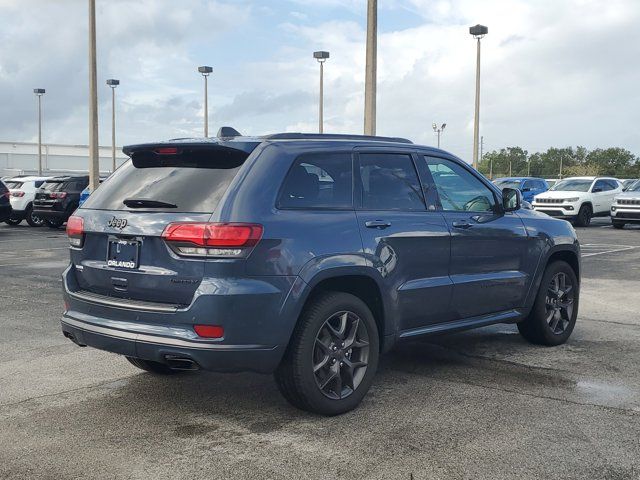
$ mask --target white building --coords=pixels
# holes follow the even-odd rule
[[[42,161],[43,175],[54,175],[68,173],[87,173],[89,166],[89,146],[83,145],[42,144]],[[22,174],[38,174],[38,144],[22,142],[0,142],[0,177]],[[99,147],[100,172],[105,176],[112,172],[111,147]],[[121,151],[119,147],[116,152],[116,162],[118,166],[128,158]]]

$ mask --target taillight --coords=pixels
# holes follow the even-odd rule
[[[81,248],[83,244],[84,238],[84,223],[82,217],[75,216],[71,216],[67,221],[66,232],[69,239],[70,245],[74,247]]]
[[[24,191],[13,191],[12,193],[11,191],[11,196],[14,197],[22,197],[26,194],[25,193]]]
[[[205,338],[222,338],[224,335],[224,330],[222,326],[208,325],[194,325],[194,330],[198,336]]]
[[[51,194],[50,192],[50,197],[56,199],[63,199],[67,196],[67,192],[52,192]]]
[[[245,258],[262,237],[263,231],[262,225],[241,223],[171,223],[164,229],[162,236],[176,253],[187,256],[200,256],[234,258]]]

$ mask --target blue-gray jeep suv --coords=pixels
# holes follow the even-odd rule
[[[71,263],[63,275],[65,310],[61,323],[64,335],[82,347],[87,345],[123,355],[135,366],[160,375],[189,370],[273,372],[281,392],[295,407],[332,416],[357,407],[371,385],[380,354],[405,339],[502,323],[516,323],[525,339],[544,346],[565,343],[574,328],[578,309],[580,266],[579,244],[571,224],[521,207],[520,192],[512,189],[500,190],[461,160],[444,151],[393,138],[340,135],[279,134],[262,137],[242,137],[227,129],[227,136],[128,146],[123,151],[132,158],[107,179],[68,221]]]

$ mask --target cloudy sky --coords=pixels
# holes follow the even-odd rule
[[[419,143],[435,144],[431,122],[447,122],[442,146],[468,160],[471,156],[475,62],[475,43],[468,33],[468,26],[479,23],[489,26],[489,34],[483,41],[481,130],[487,150],[516,145],[535,151],[552,146],[583,145],[589,147],[622,146],[640,155],[640,0],[379,0],[378,135],[405,136]],[[362,133],[366,13],[366,0],[97,0],[99,103],[101,145],[110,143],[110,94],[105,79],[118,77],[118,144],[197,135],[202,133],[202,80],[195,67],[212,64],[214,72],[210,80],[210,130],[228,124],[247,134],[317,130],[318,65],[311,56],[314,50],[329,50],[332,55],[325,68],[325,132]],[[44,142],[86,144],[88,140],[87,0],[0,0],[0,141],[34,141],[36,137],[36,104],[32,88],[46,88]]]

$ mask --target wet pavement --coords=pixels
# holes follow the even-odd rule
[[[66,241],[62,231],[0,226],[0,423],[0,478],[244,478],[491,479],[560,478],[627,479],[640,477],[640,228],[613,230],[606,220],[596,220],[591,227],[577,230],[583,245],[583,280],[579,321],[568,344],[553,348],[536,347],[523,342],[514,325],[502,325],[405,344],[383,358],[374,385],[360,408],[341,417],[325,418],[306,414],[290,407],[277,392],[270,375],[194,373],[165,378],[142,373],[120,357],[92,349],[77,347],[60,335],[58,318],[62,309],[59,274],[67,263]]]

